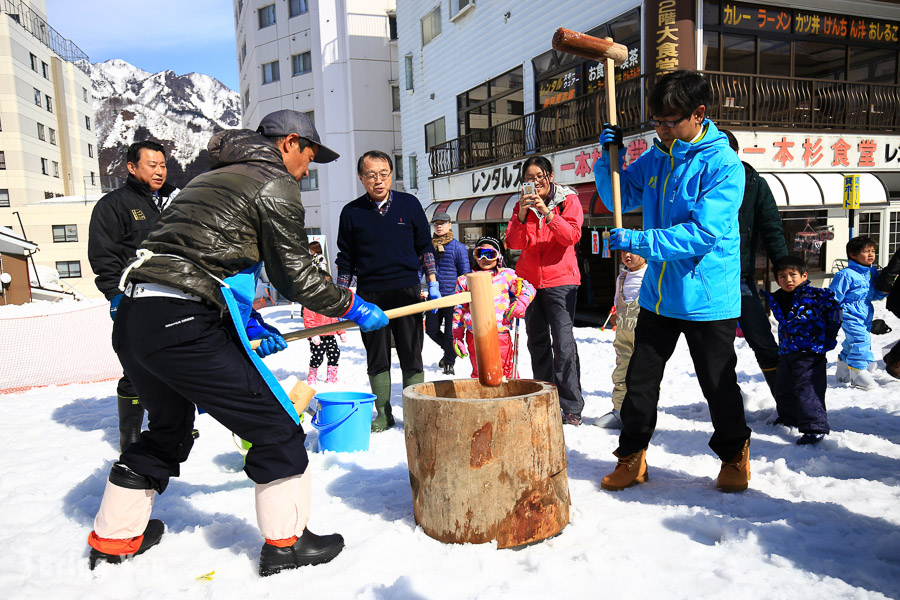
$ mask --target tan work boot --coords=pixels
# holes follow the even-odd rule
[[[743,446],[742,450],[737,454],[731,462],[727,462],[723,461],[717,481],[717,488],[723,492],[738,492],[746,490],[751,477],[749,461],[749,445],[750,441],[748,438]]]
[[[646,461],[646,449],[644,449],[626,456],[621,456],[616,452],[612,453],[619,459],[614,471],[602,479],[600,488],[611,491],[619,491],[636,484],[643,483],[648,480],[648,471]]]

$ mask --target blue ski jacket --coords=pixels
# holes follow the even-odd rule
[[[829,287],[834,293],[836,298],[841,305],[843,313],[843,321],[842,328],[845,335],[840,358],[851,367],[861,370],[867,369],[869,362],[875,361],[871,346],[871,336],[870,332],[874,314],[873,300],[883,299],[887,295],[877,290],[874,284],[879,272],[876,267],[863,265],[850,259],[847,267],[835,274]]]
[[[841,326],[842,316],[841,307],[831,290],[815,287],[806,282],[794,290],[792,306],[785,315],[773,294],[766,293],[772,312],[778,323],[779,343],[779,354],[785,354],[798,351],[807,351],[822,354],[836,348],[836,338]]]
[[[740,316],[740,239],[738,212],[742,202],[745,184],[744,169],[736,154],[730,149],[727,139],[709,119],[703,121],[700,138],[689,144],[677,139],[669,150],[657,139],[651,148],[629,165],[621,174],[622,211],[643,208],[643,230],[632,233],[632,251],[646,259],[648,264],[639,298],[639,306],[663,316],[692,321],[707,321],[734,318]],[[604,152],[593,167],[599,196],[610,211],[613,206],[608,154]]]

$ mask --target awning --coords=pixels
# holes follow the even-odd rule
[[[511,218],[520,197],[520,193],[494,195],[488,196],[475,197],[462,200],[452,200],[433,202],[426,207],[425,212],[429,222],[436,212],[447,212],[453,221],[463,223],[494,222],[506,222]],[[574,186],[586,216],[595,216],[611,214],[600,201],[593,183],[585,183]]]
[[[792,209],[840,208],[843,204],[843,196],[844,174],[827,172],[813,173],[760,173],[771,189],[779,208]],[[894,173],[860,173],[860,204],[870,207],[886,205],[890,197],[889,192],[891,183],[900,183],[900,177]]]

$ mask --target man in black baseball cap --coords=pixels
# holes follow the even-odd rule
[[[337,153],[322,144],[320,137],[312,121],[306,114],[291,109],[284,109],[266,115],[261,121],[256,131],[269,138],[274,138],[295,134],[300,138],[318,145],[318,151],[312,162],[324,164],[331,162],[340,157]]]

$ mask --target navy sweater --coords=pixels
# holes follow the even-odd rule
[[[389,210],[383,216],[366,193],[342,208],[339,224],[337,241],[338,251],[336,262],[339,277],[344,274],[357,277],[357,291],[383,291],[419,285],[420,255],[431,248],[431,232],[424,210],[416,197],[410,194],[393,191]]]

